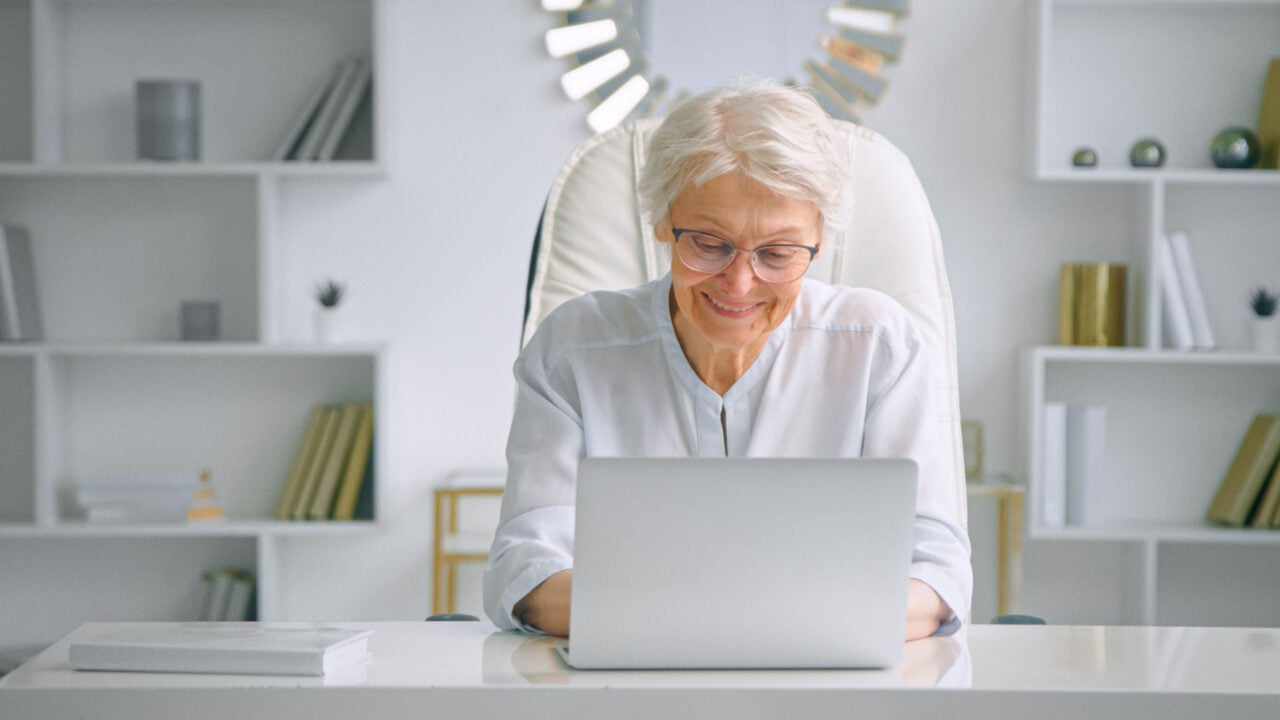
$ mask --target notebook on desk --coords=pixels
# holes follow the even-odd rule
[[[580,464],[577,488],[575,555],[569,641],[559,649],[574,668],[869,668],[896,665],[903,650],[917,470],[914,461],[882,459],[729,459],[587,458]]]

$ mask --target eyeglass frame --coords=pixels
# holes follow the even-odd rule
[[[716,274],[722,273],[730,267],[740,252],[746,252],[735,244],[716,235],[699,230],[687,228],[679,228],[672,224],[673,244],[673,252],[683,265],[690,270],[701,273]],[[754,275],[762,282],[776,284],[794,281],[804,276],[819,251],[820,247],[791,243],[774,243],[760,246],[749,251],[749,264]],[[687,233],[692,233],[708,237],[718,241],[732,248],[733,252],[728,258],[723,267],[713,272],[699,269],[691,266],[680,253],[678,246],[681,236]],[[785,280],[770,281],[762,277],[756,264],[758,252],[774,248],[797,248],[807,250],[809,254],[809,259],[801,273],[795,277]]]

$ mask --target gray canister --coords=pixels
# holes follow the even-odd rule
[[[195,161],[200,159],[201,86],[199,80],[175,79],[146,79],[136,81],[137,143],[138,158],[144,160]]]

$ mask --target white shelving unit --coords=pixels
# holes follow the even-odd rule
[[[321,402],[373,402],[376,427],[384,427],[387,350],[381,346],[284,344],[280,317],[288,295],[308,291],[279,284],[290,259],[279,232],[284,194],[301,183],[374,180],[383,176],[384,124],[378,0],[0,0],[0,204],[0,221],[27,226],[33,245],[47,342],[0,345],[0,577],[0,607],[21,610],[0,614],[0,646],[50,641],[83,619],[196,619],[202,598],[201,571],[229,564],[250,569],[256,574],[258,617],[278,620],[316,605],[284,580],[290,549],[312,540],[356,538],[379,531],[387,500],[379,487],[372,519],[352,522],[276,522],[272,512],[311,408]],[[209,469],[228,520],[211,524],[92,524],[82,521],[64,495],[68,478],[87,473],[161,472]],[[368,53],[375,64],[373,99],[337,160],[323,163],[267,161],[312,91],[344,56]],[[133,83],[147,77],[192,77],[201,81],[203,152],[198,163],[137,162],[134,156]],[[220,302],[222,342],[180,343],[179,305],[188,298]],[[374,480],[385,478],[385,446],[375,449]]]
[[[1121,563],[1094,569],[1111,575],[1124,589],[1123,622],[1149,624],[1280,625],[1277,604],[1280,532],[1216,528],[1204,522],[1204,513],[1254,413],[1280,410],[1280,357],[1248,353],[1247,296],[1252,285],[1280,283],[1280,171],[1214,169],[1208,152],[1211,139],[1223,126],[1256,124],[1267,62],[1280,51],[1280,3],[1275,0],[1033,0],[1032,176],[1041,181],[1115,184],[1131,190],[1134,209],[1130,246],[1105,259],[1130,264],[1129,348],[1036,347],[1025,350],[1023,361],[1024,475],[1029,478],[1029,535],[1040,541],[1119,545]],[[1087,527],[1046,527],[1035,511],[1043,501],[1044,407],[1048,401],[1106,407],[1105,482],[1101,484],[1103,516]],[[1188,231],[1220,349],[1193,353],[1163,350],[1155,252],[1157,240],[1174,228]],[[1161,139],[1167,150],[1166,166],[1156,170],[1128,167],[1128,147],[1146,135]],[[1073,168],[1070,156],[1080,146],[1094,147],[1101,159],[1097,168]]]

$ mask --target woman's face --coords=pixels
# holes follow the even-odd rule
[[[710,346],[711,351],[758,352],[764,345],[770,332],[781,324],[796,302],[804,278],[782,283],[765,283],[756,276],[751,265],[751,251],[762,246],[779,243],[818,246],[820,239],[820,217],[815,203],[779,195],[738,171],[715,178],[699,187],[687,186],[671,205],[668,222],[654,230],[659,241],[673,242],[672,227],[707,233],[734,244],[739,250],[729,267],[717,274],[697,272],[684,265],[673,250],[671,271],[674,300],[673,322],[687,353],[690,339]]]

